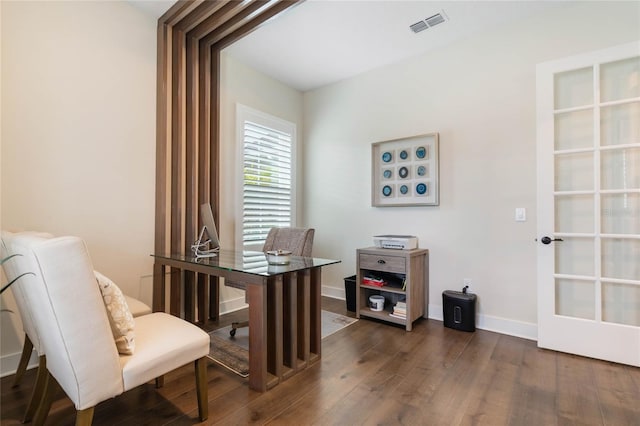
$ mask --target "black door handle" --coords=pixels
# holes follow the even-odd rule
[[[550,244],[552,242],[557,241],[559,242],[564,241],[561,238],[553,239],[547,236],[545,236],[541,238],[541,242],[546,245]]]

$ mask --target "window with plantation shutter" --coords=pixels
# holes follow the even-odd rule
[[[295,180],[294,176],[295,156],[295,128],[294,124],[242,106],[238,106],[238,126],[242,149],[242,209],[240,237],[243,250],[260,250],[270,229],[274,227],[287,227],[295,225]]]

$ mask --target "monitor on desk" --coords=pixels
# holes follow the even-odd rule
[[[202,219],[203,226],[197,241],[193,244],[192,248],[197,258],[198,257],[212,257],[216,255],[220,248],[220,244],[210,203],[205,203],[200,206],[201,221]]]
[[[202,222],[203,224],[203,229],[207,234],[210,241],[211,248],[219,248],[220,246],[219,240],[213,215],[211,204],[207,203],[202,204],[200,209]]]

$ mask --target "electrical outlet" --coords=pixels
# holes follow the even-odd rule
[[[463,286],[468,286],[467,290],[468,292],[472,292],[472,279],[468,278],[464,278],[463,281]]]

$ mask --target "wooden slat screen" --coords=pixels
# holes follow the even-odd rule
[[[221,50],[246,35],[271,18],[302,1],[300,0],[188,0],[179,1],[158,20],[156,187],[155,240],[154,249],[156,253],[188,253],[200,226],[198,210],[201,203],[211,203],[216,223],[219,216],[219,71]],[[168,268],[156,262],[154,268],[153,311],[165,311],[166,274],[170,272],[169,313],[194,322],[197,302],[198,321],[203,322],[208,318],[217,319],[218,305],[217,278]],[[182,283],[184,283],[184,301],[182,297]]]

